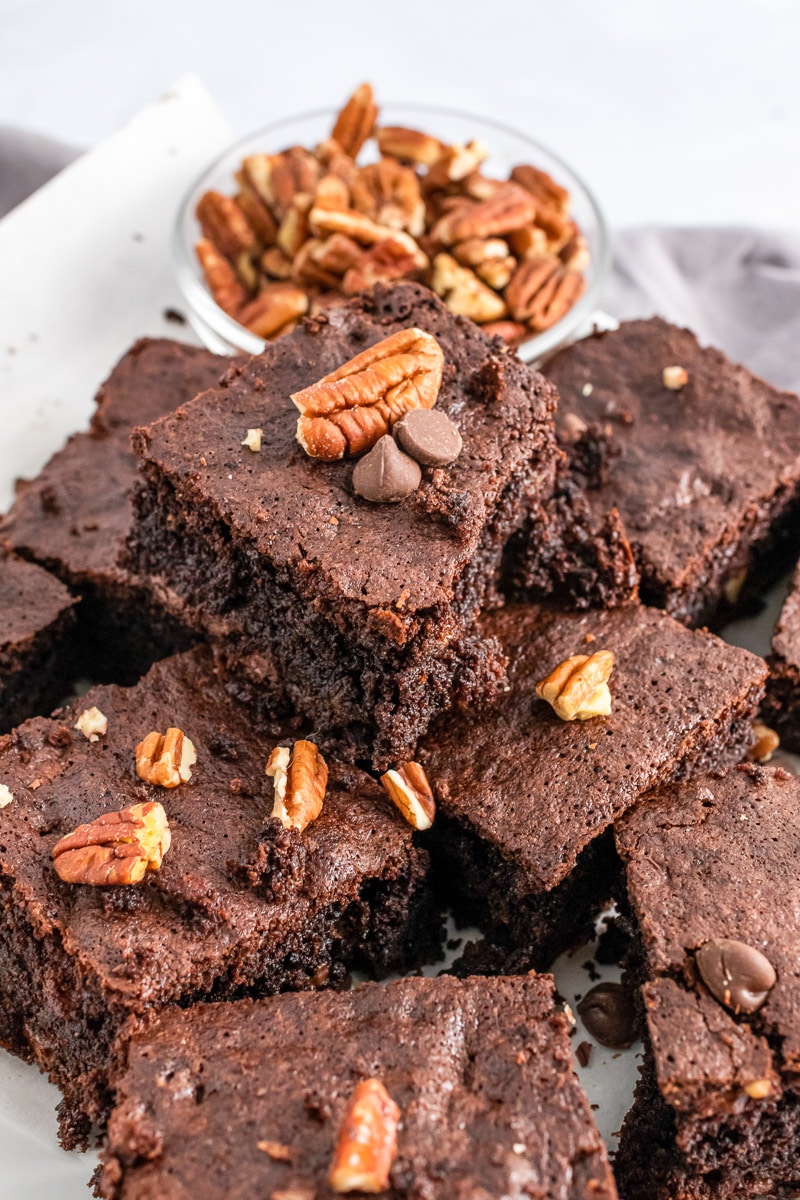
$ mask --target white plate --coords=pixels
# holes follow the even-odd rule
[[[181,306],[172,275],[169,236],[176,207],[191,180],[232,136],[201,84],[190,77],[145,111],[113,139],[79,161],[0,223],[0,253],[4,282],[0,297],[0,509],[10,504],[15,477],[34,474],[70,433],[86,427],[96,387],[137,336],[174,335],[177,330],[163,319],[165,306]],[[59,1094],[38,1072],[0,1051],[0,1200],[84,1200],[97,1156],[65,1153],[57,1146],[55,1112]],[[603,1135],[612,1142],[630,1100],[636,1073],[637,1050],[617,1054],[595,1045],[588,1069],[578,1070]],[[591,949],[559,960],[555,972],[560,992],[573,1008],[592,983],[583,963],[592,955]],[[759,620],[739,623],[731,632],[731,640],[764,654],[779,600],[776,594],[770,609]],[[602,978],[618,978],[618,971],[604,968]],[[579,1027],[575,1041],[592,1039]]]

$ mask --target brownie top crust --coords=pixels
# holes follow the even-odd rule
[[[800,567],[793,576],[790,592],[785,601],[775,628],[772,643],[773,654],[790,666],[800,668]]]
[[[744,765],[724,773],[658,789],[615,825],[617,846],[625,864],[629,902],[637,919],[644,957],[645,999],[660,1088],[675,1108],[701,1111],[706,1103],[729,1104],[746,1101],[745,1087],[763,1079],[771,1085],[759,1099],[774,1098],[780,1090],[780,1072],[796,1077],[800,1067],[800,779],[780,769]],[[711,992],[699,970],[697,954],[701,947],[724,939],[738,942],[766,957],[778,978],[754,1012],[736,1011]],[[736,995],[737,971],[733,967],[730,986]]]
[[[800,402],[795,395],[775,389],[715,349],[702,347],[691,332],[656,318],[621,323],[619,330],[592,335],[559,352],[546,366],[547,377],[558,387],[560,402],[557,422],[560,434],[570,441],[570,422],[576,416],[589,425],[611,426],[604,462],[597,464],[602,484],[587,494],[598,512],[617,507],[637,556],[643,555],[660,582],[678,586],[696,569],[696,560],[729,534],[735,545],[737,529],[763,500],[782,488],[797,484],[800,474]],[[686,369],[688,382],[673,391],[662,380],[663,369],[674,365]]]
[[[245,984],[266,954],[288,954],[291,938],[328,905],[347,905],[368,878],[402,878],[419,852],[412,850],[411,831],[378,784],[358,769],[329,762],[329,781],[322,813],[301,835],[270,818],[274,795],[264,767],[275,744],[293,745],[296,734],[286,727],[261,725],[228,697],[207,649],[199,649],[158,662],[137,687],[97,687],[51,720],[33,719],[0,740],[0,779],[14,798],[0,813],[0,871],[14,888],[15,904],[43,938],[53,934],[68,946],[86,976],[93,976],[114,1000],[133,1008],[186,995],[207,995],[220,975]],[[60,837],[101,815],[155,799],[166,809],[173,842],[159,869],[134,886],[91,887],[59,880],[50,854]],[[197,749],[191,780],[169,790],[143,781],[136,771],[135,748],[152,730],[164,734],[169,727],[181,729]],[[108,721],[107,733],[94,743],[73,727],[81,713],[96,706]]]
[[[432,293],[417,284],[384,288],[301,324],[242,367],[229,372],[227,387],[209,392],[134,436],[149,481],[165,475],[185,506],[199,508],[224,524],[235,544],[246,544],[248,556],[266,559],[280,582],[287,578],[317,603],[350,601],[378,611],[393,608],[390,619],[399,628],[412,629],[418,612],[452,603],[460,576],[470,567],[505,489],[516,486],[550,493],[558,457],[553,427],[554,387],[470,323],[452,315]],[[444,352],[444,377],[436,406],[453,420],[463,440],[463,451],[451,467],[425,469],[422,486],[400,504],[373,504],[354,495],[352,484],[353,461],[326,463],[308,456],[296,440],[297,412],[289,397],[393,333],[414,326],[434,335]],[[263,429],[262,451],[254,453],[241,444],[249,427]]]
[[[0,551],[0,653],[10,653],[29,644],[39,633],[55,622],[62,613],[73,605],[73,599],[62,584],[42,568]]]
[[[460,1197],[541,1196],[553,1200],[613,1200],[616,1193],[603,1146],[572,1069],[568,1018],[553,1011],[553,983],[549,975],[509,978],[408,978],[383,988],[369,984],[345,994],[288,994],[265,1001],[196,1006],[191,1012],[163,1018],[130,1046],[128,1068],[117,1084],[117,1105],[111,1119],[100,1192],[117,1200],[139,1200],[157,1194],[193,1195],[197,1200],[224,1195],[335,1197],[327,1176],[347,1104],[360,1079],[379,1078],[402,1115],[387,1197]]]
[[[581,850],[650,787],[674,777],[683,759],[702,756],[710,740],[718,736],[724,746],[732,721],[752,710],[762,690],[767,668],[760,658],[724,643],[710,633],[690,631],[659,611],[634,604],[603,612],[565,613],[537,606],[510,605],[481,619],[481,633],[497,638],[509,658],[509,689],[490,706],[442,718],[425,738],[421,754],[442,810],[498,849],[503,856],[525,869],[541,889],[553,888],[570,872]],[[537,683],[569,656],[611,649],[616,659],[609,683],[612,699],[611,715],[565,722],[534,692]]]
[[[80,586],[83,576],[92,575],[124,580],[130,577],[117,563],[134,519],[129,496],[137,474],[137,461],[130,447],[130,431],[137,422],[155,420],[219,381],[229,362],[205,350],[165,339],[142,339],[121,359],[99,391],[91,432],[74,434],[50,460],[34,480],[18,483],[16,499],[8,515],[0,521],[0,538],[14,548],[53,569],[74,586]]]

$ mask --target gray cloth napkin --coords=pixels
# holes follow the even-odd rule
[[[703,343],[714,345],[776,385],[800,391],[800,235],[766,233],[745,229],[644,228],[624,231],[616,235],[614,265],[602,302],[604,309],[619,319],[660,314],[670,321],[691,327]],[[37,135],[0,127],[0,217],[75,158],[79,151]]]

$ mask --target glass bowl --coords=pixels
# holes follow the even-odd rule
[[[585,273],[587,287],[582,297],[558,323],[525,341],[517,351],[525,361],[536,362],[589,329],[610,264],[610,240],[606,220],[592,192],[572,168],[550,150],[533,139],[502,124],[459,111],[415,104],[384,104],[380,110],[380,124],[416,127],[448,143],[463,143],[477,138],[485,142],[491,152],[483,168],[488,175],[506,179],[514,165],[529,163],[548,172],[571,193],[570,211],[587,241],[591,258]],[[225,313],[215,302],[206,285],[193,248],[201,234],[194,213],[201,194],[211,189],[233,195],[236,186],[234,177],[244,157],[258,152],[275,153],[294,145],[312,148],[329,135],[336,117],[335,109],[324,109],[270,123],[232,145],[208,167],[189,190],[180,207],[173,232],[173,252],[177,282],[187,304],[189,321],[202,342],[217,353],[260,353],[266,342]],[[363,151],[358,161],[367,161]]]

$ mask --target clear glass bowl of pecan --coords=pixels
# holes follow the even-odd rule
[[[289,331],[300,317],[337,303],[378,281],[416,279],[432,287],[450,308],[505,338],[527,361],[537,361],[589,327],[609,267],[610,243],[605,218],[587,184],[553,152],[518,131],[470,114],[416,104],[388,104],[376,109],[369,85],[361,85],[341,111],[321,110],[277,121],[235,143],[205,171],[186,195],[173,232],[176,273],[194,329],[209,348],[221,352],[259,353],[266,342]]]

